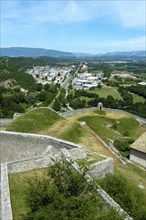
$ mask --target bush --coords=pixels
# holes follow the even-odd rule
[[[121,139],[116,139],[113,144],[117,150],[119,150],[123,156],[129,158],[130,150],[129,145],[133,143],[134,140],[133,139],[125,138],[119,138]]]
[[[90,220],[104,220],[108,219],[111,220],[120,220],[124,219],[114,210],[105,208],[103,203],[97,193],[97,185],[94,184],[94,182],[89,182],[86,180],[87,168],[83,168],[82,173],[80,173],[72,168],[72,162],[68,162],[65,160],[54,161],[54,164],[48,168],[48,174],[40,178],[40,176],[36,176],[32,179],[29,178],[28,183],[28,187],[26,190],[26,195],[25,197],[26,203],[29,207],[27,214],[22,219],[29,220]]]
[[[49,220],[60,219],[58,220],[81,219],[85,220],[88,219],[92,219],[92,220],[96,219],[97,214],[102,210],[103,204],[95,192],[95,188],[93,187],[92,183],[88,183],[85,177],[87,171],[85,168],[82,174],[74,170],[69,162],[63,160],[61,161],[55,161],[55,164],[50,166],[48,169],[48,175],[41,178],[37,176],[32,180],[28,182],[28,187],[26,193],[26,202],[31,210],[28,213],[25,217],[25,219],[43,219],[47,220],[49,215]]]
[[[115,175],[113,176],[108,176],[101,180],[100,181],[100,185],[104,188],[106,192],[110,194],[110,195],[128,214],[136,220],[145,220],[146,218],[146,208],[145,210],[146,202],[145,197],[142,191],[127,181],[123,176],[119,175]]]

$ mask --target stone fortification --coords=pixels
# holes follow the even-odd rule
[[[5,132],[3,131],[0,133],[2,142],[1,155],[1,201],[1,216],[2,220],[12,220],[12,214],[10,196],[8,176],[9,173],[23,172],[26,171],[47,166],[53,162],[52,158],[55,159],[60,159],[63,157],[68,160],[73,160],[73,167],[80,172],[78,165],[75,160],[85,158],[87,151],[83,146],[75,144],[45,135],[39,135],[29,134],[10,132]],[[89,179],[95,178],[99,178],[100,176],[104,176],[109,173],[113,174],[113,159],[103,156],[103,160],[91,166],[93,168],[88,175]],[[106,195],[105,191],[102,191],[101,196],[107,203],[112,200],[111,198]],[[109,204],[111,207],[115,206],[115,202]],[[109,198],[107,202],[107,197]],[[125,211],[123,209],[122,213]]]
[[[81,148],[81,146],[79,145],[74,144],[70,142],[59,139],[45,135],[28,134],[24,133],[11,132],[1,131],[0,133],[1,147],[0,152],[1,156],[0,159],[0,163],[8,162],[12,161],[21,160],[21,159],[33,157],[42,155],[42,152],[44,152],[48,146],[48,145],[52,145],[55,149],[65,148],[69,149],[74,148]]]
[[[112,174],[114,173],[114,169],[113,160],[112,158],[105,158],[107,159],[98,162],[91,165],[90,164],[90,168],[89,175],[93,178],[102,178],[106,176],[108,174]]]

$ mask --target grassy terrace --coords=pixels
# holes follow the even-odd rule
[[[81,166],[90,166],[90,165],[98,162],[104,159],[104,158],[97,154],[91,153],[87,153],[87,157],[86,158],[77,160],[77,163]]]
[[[48,172],[48,168],[40,168],[42,169],[38,169],[26,172],[18,173],[9,175],[10,191],[11,199],[13,214],[13,219],[16,220],[20,220],[24,219],[24,217],[29,210],[29,207],[28,207],[26,202],[25,201],[26,191],[30,180],[31,180],[37,176],[40,178],[47,176]],[[98,161],[102,160],[103,158],[98,155],[92,153],[88,153],[87,158],[87,159],[82,160],[78,160],[79,165],[86,165],[86,166]],[[105,208],[107,209],[106,205],[105,204],[104,210]]]
[[[90,128],[98,135],[108,144],[109,143],[109,139],[112,140],[114,140],[121,137],[127,136],[134,139],[134,140],[138,138],[143,132],[146,128],[142,126],[140,126],[138,122],[133,118],[129,117],[121,118],[114,118],[114,113],[112,119],[112,114],[108,114],[107,116],[101,115],[98,114],[99,113],[95,111],[94,113],[97,113],[97,116],[96,114],[83,117],[81,117],[77,120],[81,121],[85,121]]]
[[[25,198],[26,188],[28,184],[29,179],[30,180],[37,175],[41,177],[40,178],[47,173],[47,169],[37,169],[39,170],[34,170],[26,172],[13,174],[9,175],[10,191],[11,199],[13,214],[13,219],[16,220],[22,220],[24,215],[29,211],[29,209],[25,202]]]

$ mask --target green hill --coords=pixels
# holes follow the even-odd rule
[[[19,65],[17,66],[15,62],[17,62],[17,60],[14,60],[12,59],[8,61],[9,60],[0,59],[0,85],[2,85],[6,87],[12,87],[17,85],[25,89],[29,89],[31,87],[36,85],[36,83],[34,79],[30,74],[26,73],[26,69],[28,68],[24,68],[23,65]]]
[[[38,133],[48,128],[58,121],[61,120],[66,120],[53,111],[49,109],[45,108],[38,108],[26,113],[23,115],[17,118],[11,125],[7,127],[7,131],[23,132],[28,133]]]

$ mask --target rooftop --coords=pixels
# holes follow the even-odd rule
[[[144,132],[131,146],[130,144],[130,148],[135,149],[144,153],[146,153],[146,132]]]

